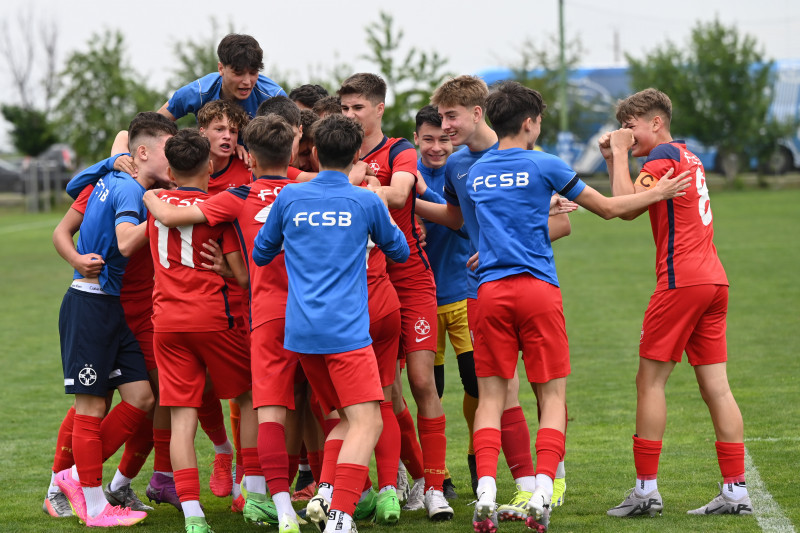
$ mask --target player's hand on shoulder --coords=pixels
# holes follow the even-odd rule
[[[659,192],[664,200],[686,195],[684,190],[690,186],[693,177],[689,176],[691,171],[689,170],[683,172],[673,178],[674,168],[670,168],[657,182],[653,190]]]
[[[138,170],[134,162],[132,156],[124,154],[117,157],[114,162],[113,168],[118,171],[127,173],[128,174],[135,178],[138,176]]]
[[[250,168],[248,153],[244,146],[237,144],[234,150],[236,156],[241,160],[243,160],[248,167],[248,171]]]

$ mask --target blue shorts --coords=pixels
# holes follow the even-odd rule
[[[137,341],[127,324],[119,297],[109,295],[88,293],[71,287],[64,296],[59,315],[59,329],[65,392],[69,394],[87,394],[105,397],[107,392],[123,384],[138,381],[147,381],[148,377],[143,354]]]

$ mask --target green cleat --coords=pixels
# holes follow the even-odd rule
[[[246,522],[261,525],[271,524],[272,525],[278,525],[279,521],[276,508],[272,500],[264,494],[250,492],[247,496],[243,511],[243,515]]]
[[[357,504],[353,514],[353,520],[367,520],[372,518],[375,513],[378,499],[378,495],[371,487],[366,497]]]
[[[185,517],[185,533],[214,533],[213,531],[207,523],[205,517]]]
[[[284,514],[279,521],[279,533],[300,533],[300,528],[295,513],[292,513],[292,515]]]
[[[497,510],[497,514],[499,521],[525,521],[528,515],[528,503],[532,495],[532,492],[524,491],[517,484],[517,490],[508,504],[500,505]]]
[[[555,478],[554,481],[554,487],[553,494],[550,505],[551,509],[561,506],[564,502],[566,489],[566,485],[565,478]]]
[[[387,489],[378,494],[374,520],[376,523],[384,525],[395,525],[399,520],[401,510],[395,489]]]

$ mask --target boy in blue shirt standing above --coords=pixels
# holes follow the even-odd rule
[[[676,178],[659,180],[659,187],[641,194],[606,198],[580,180],[569,166],[555,156],[532,150],[541,130],[541,116],[545,106],[539,93],[516,82],[503,82],[486,100],[487,115],[499,139],[499,147],[490,150],[471,167],[466,178],[466,188],[480,228],[478,243],[478,323],[475,342],[475,366],[479,389],[479,404],[475,419],[474,443],[479,481],[473,525],[475,532],[496,532],[495,506],[497,461],[501,442],[500,423],[505,405],[516,399],[509,398],[508,383],[513,377],[521,350],[528,380],[536,393],[541,412],[539,430],[536,437],[536,485],[528,504],[528,527],[541,532],[547,529],[556,469],[565,452],[566,377],[570,374],[569,351],[562,302],[548,229],[548,219],[554,191],[606,219],[622,216],[659,201],[682,195],[689,182],[684,173]]]
[[[259,73],[263,68],[263,52],[257,41],[249,35],[237,34],[229,34],[220,41],[217,51],[219,60],[217,73],[211,73],[178,89],[172,96],[157,112],[172,120],[176,120],[190,113],[196,114],[203,105],[211,100],[222,99],[234,101],[243,107],[251,118],[255,117],[260,103],[276,95],[286,96],[285,91],[274,81]]]
[[[268,264],[283,248],[289,284],[286,312],[285,348],[297,354],[314,391],[325,410],[338,409],[342,419],[327,438],[343,440],[338,459],[326,530],[341,533],[355,530],[352,516],[366,479],[369,460],[382,429],[379,403],[383,397],[378,369],[370,338],[366,271],[367,243],[370,238],[389,258],[397,262],[406,262],[410,252],[405,236],[392,222],[385,201],[369,190],[351,185],[346,174],[357,161],[364,131],[359,124],[343,116],[333,115],[322,120],[315,129],[315,152],[322,170],[311,182],[286,186],[277,197],[253,245],[253,260],[259,267]]]

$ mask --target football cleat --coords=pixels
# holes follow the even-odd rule
[[[135,511],[125,507],[113,506],[107,503],[102,512],[98,515],[94,517],[87,516],[85,522],[88,527],[104,527],[131,526],[144,520],[147,516],[146,512],[139,511]]]
[[[522,490],[518,484],[517,489],[509,503],[500,505],[497,510],[498,518],[501,521],[524,521],[528,516],[528,504],[532,495],[531,492]]]
[[[440,521],[451,520],[453,517],[453,510],[449,505],[442,492],[431,488],[426,491],[424,498],[424,506],[427,512],[429,519],[435,521]]]
[[[394,489],[386,489],[379,493],[377,497],[377,501],[374,519],[377,524],[391,525],[395,524],[399,521],[401,509],[397,494]]]
[[[114,491],[110,490],[110,482],[104,489],[104,494],[108,502],[113,506],[117,506],[129,508],[135,511],[148,511],[153,510],[153,507],[147,505],[142,502],[133,490],[129,483]]]
[[[42,508],[44,512],[53,517],[60,518],[73,516],[73,512],[68,500],[61,490],[56,490],[58,491],[48,493],[44,500]]]
[[[744,494],[740,499],[735,500],[724,492],[720,484],[720,491],[718,495],[707,504],[697,509],[687,511],[688,514],[697,515],[724,514],[749,515],[753,513],[751,501],[748,494]]]
[[[619,517],[630,517],[646,515],[653,517],[657,514],[662,514],[663,506],[662,498],[656,489],[646,495],[641,496],[636,493],[635,489],[631,489],[628,493],[624,501],[615,507],[607,511],[607,515]]]
[[[158,504],[164,503],[168,503],[174,506],[178,511],[183,512],[181,504],[175,488],[174,478],[158,472],[155,472],[152,476],[146,488],[145,493],[149,500],[154,501]]]
[[[233,475],[232,471],[233,453],[217,453],[212,464],[213,468],[211,476],[209,480],[209,487],[214,495],[218,497],[225,497],[231,494],[233,487]]]

